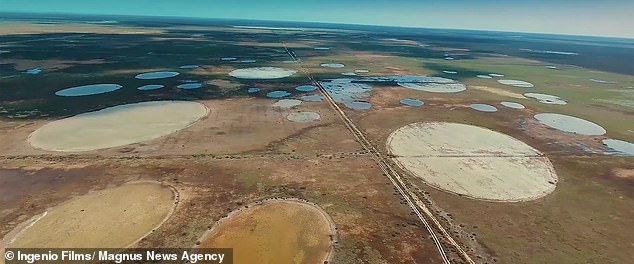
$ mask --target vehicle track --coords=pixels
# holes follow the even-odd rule
[[[365,135],[344,112],[320,83],[312,77],[310,73],[301,66],[301,59],[283,43],[286,51],[291,58],[293,60],[299,64],[300,71],[308,77],[312,84],[316,86],[332,108],[336,111],[346,126],[361,145],[374,159],[383,173],[391,182],[405,200],[409,206],[426,228],[433,240],[445,264],[451,263],[443,246],[438,236],[434,230],[434,227],[441,233],[445,240],[457,250],[461,258],[468,263],[475,264],[475,263],[462,247],[456,242],[436,218],[431,211],[415,193],[408,187],[403,178],[390,164],[381,152],[372,145]],[[428,219],[432,222],[434,226],[430,225]]]

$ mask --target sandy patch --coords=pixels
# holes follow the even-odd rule
[[[170,134],[187,127],[208,114],[209,110],[204,105],[195,102],[177,101],[155,101],[117,106],[96,111],[82,114],[48,123],[32,133],[27,140],[33,147],[53,151],[84,151],[116,147],[149,140],[161,137]]]
[[[223,91],[225,92],[238,90],[241,86],[241,84],[234,82],[226,80],[220,79],[213,79],[215,80],[206,81],[205,84],[211,85],[215,86],[219,88]]]
[[[518,140],[507,135],[479,127],[452,123],[414,123],[401,128],[392,133],[387,140],[387,148],[397,164],[433,187],[472,198],[493,201],[506,201],[511,202],[533,200],[551,193],[555,188],[557,177],[550,161],[537,150]]]
[[[320,119],[321,118],[319,114],[314,112],[298,112],[294,113],[290,113],[287,117],[288,121],[303,123],[316,121]]]
[[[170,216],[174,206],[175,195],[170,187],[151,182],[138,182],[87,194],[70,200],[48,210],[43,214],[32,219],[28,223],[21,226],[19,231],[10,233],[2,241],[7,247],[40,248],[50,247],[63,248],[124,248],[132,245],[162,224]]]
[[[524,99],[527,97],[525,97],[521,94],[509,91],[503,89],[490,87],[486,86],[469,86],[469,88],[473,89],[487,92],[502,96],[504,96],[519,99]]]
[[[272,106],[275,108],[289,109],[295,107],[300,106],[303,102],[303,101],[296,99],[282,99],[273,104]]]
[[[229,216],[217,222],[209,233],[203,236],[200,247],[233,248],[234,264],[249,263],[309,263],[320,264],[330,260],[333,247],[333,238],[335,234],[334,226],[328,215],[320,209],[312,205],[298,201],[286,200],[275,200],[252,205],[245,209],[232,212]]]
[[[0,59],[0,64],[13,64],[15,69],[18,71],[25,71],[32,68],[36,67],[48,72],[60,70],[70,68],[75,66],[88,65],[98,65],[108,63],[108,62],[102,59],[96,59],[80,61],[68,60],[59,60],[55,59],[47,60],[40,60],[18,59]]]
[[[157,29],[134,27],[116,26],[108,25],[80,24],[71,23],[59,24],[22,23],[9,23],[5,25],[0,25],[0,35],[15,35],[38,34],[63,33],[86,33],[109,34],[161,34],[165,31],[161,29]]]
[[[618,168],[612,170],[613,173],[616,177],[626,179],[634,179],[634,169],[624,169]]]

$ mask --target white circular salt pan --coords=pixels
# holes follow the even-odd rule
[[[304,123],[316,121],[320,119],[320,115],[318,113],[312,112],[295,112],[297,113],[292,113],[287,116],[287,120],[294,122]]]
[[[122,86],[117,84],[95,84],[93,85],[87,85],[69,88],[64,89],[56,92],[55,94],[59,96],[70,97],[79,96],[83,96],[101,94],[111,92],[122,88]]]
[[[297,71],[289,69],[284,68],[272,67],[256,67],[254,68],[248,68],[235,70],[229,73],[229,75],[236,78],[245,79],[276,79],[283,78],[291,76],[297,72]]]
[[[405,88],[417,90],[422,91],[437,93],[456,93],[461,92],[466,90],[466,86],[462,84],[458,83],[400,83],[399,81],[398,85]]]
[[[578,134],[585,135],[603,135],[607,132],[604,128],[592,122],[579,118],[571,116],[561,114],[549,113],[542,113],[534,116],[539,122],[547,126],[561,131]]]
[[[286,109],[295,107],[301,105],[303,102],[301,100],[293,99],[282,99],[273,104],[273,107],[277,108],[281,108]]]
[[[495,77],[503,77],[506,75],[502,74],[492,73],[487,75],[490,75],[488,76]]]
[[[554,191],[557,181],[556,173],[548,158],[544,157],[539,151],[520,141],[507,135],[487,129],[470,125],[451,123],[415,123],[400,128],[391,134],[387,141],[387,148],[397,164],[414,175],[421,178],[429,185],[442,190],[476,199],[512,202],[533,200],[544,196]]]
[[[164,88],[164,85],[145,85],[137,88],[138,90],[147,91],[160,89]]]
[[[491,79],[494,77],[487,75],[476,75],[476,77],[484,79]]]
[[[476,104],[471,104],[470,107],[471,108],[478,111],[485,112],[497,112],[498,110],[497,108],[491,105],[478,103],[474,103]]]
[[[319,66],[327,68],[344,68],[345,66],[344,64],[338,63],[323,63]]]
[[[116,147],[150,140],[165,136],[185,128],[207,115],[209,110],[203,104],[185,101],[154,101],[116,106],[82,114],[51,122],[34,131],[28,138],[29,143],[36,148],[53,151],[86,151]]]
[[[142,73],[135,76],[136,79],[147,80],[170,78],[177,76],[181,73],[178,72],[162,71],[158,72],[154,72]]]
[[[522,88],[533,88],[534,86],[533,84],[528,82],[519,80],[502,79],[497,81],[500,83],[506,85]]]
[[[612,150],[613,154],[620,156],[634,156],[634,143],[632,143],[625,141],[613,139],[605,139],[601,142],[610,149]]]
[[[525,109],[525,106],[519,103],[514,102],[504,101],[505,102],[501,102],[500,104],[506,107],[514,109]]]
[[[536,99],[541,103],[547,104],[562,105],[566,105],[567,101],[557,96],[545,94],[537,93],[525,93],[524,96],[530,98]]]

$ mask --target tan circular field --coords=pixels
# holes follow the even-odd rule
[[[397,164],[433,187],[472,198],[493,201],[503,201],[512,202],[532,200],[542,197],[554,191],[557,181],[556,173],[550,161],[537,150],[510,136],[484,128],[469,125],[452,123],[415,123],[400,128],[391,134],[387,141],[387,148]]]
[[[138,182],[87,194],[70,200],[60,205],[47,210],[44,214],[34,218],[23,224],[7,235],[3,240],[6,247],[21,248],[124,248],[132,245],[159,226],[171,215],[175,199],[175,195],[171,188],[154,182]]]
[[[28,138],[29,143],[34,147],[46,150],[55,151],[74,152],[95,150],[116,147],[151,140],[174,133],[191,125],[208,114],[209,110],[202,104],[196,102],[182,101],[154,101],[116,106],[82,114],[48,123],[35,131]]]
[[[251,206],[247,209],[233,212],[227,217],[217,222],[210,232],[203,236],[200,247],[205,248],[233,248],[234,264],[250,263],[284,263],[321,264],[330,259],[333,247],[331,236],[335,234],[334,226],[327,214],[317,207],[302,202],[291,200],[274,200]]]

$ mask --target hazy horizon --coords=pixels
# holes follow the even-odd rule
[[[333,23],[424,28],[480,30],[571,35],[634,38],[634,17],[629,12],[634,9],[634,1],[612,0],[599,2],[595,1],[565,1],[561,0],[524,2],[518,1],[507,1],[503,3],[490,0],[444,2],[444,1],[425,1],[403,0],[392,1],[360,0],[336,1],[331,0],[314,3],[298,3],[294,1],[280,0],[261,2],[251,0],[216,3],[202,0],[176,1],[162,1],[136,0],[87,3],[77,0],[61,0],[50,3],[31,0],[5,0],[0,12],[46,13],[55,14],[116,15],[182,17],[189,18],[232,19]],[[314,10],[324,10],[329,12],[318,12]]]

